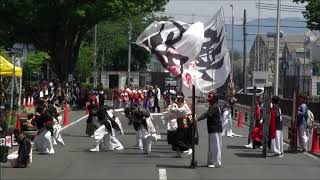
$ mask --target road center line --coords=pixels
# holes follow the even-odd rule
[[[166,169],[162,168],[159,168],[159,180],[167,180],[167,176]]]

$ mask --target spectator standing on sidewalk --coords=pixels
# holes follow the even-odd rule
[[[278,96],[273,96],[272,99],[272,101],[270,109],[270,125],[271,135],[270,133],[271,141],[271,149],[274,154],[275,152],[275,156],[283,157],[283,124],[281,112],[281,109],[278,104],[280,99]]]
[[[116,89],[113,89],[112,93],[113,107],[114,109],[118,109],[120,106],[120,99],[119,101],[120,97],[120,91],[118,87],[114,88]]]
[[[307,116],[308,108],[306,104],[306,97],[304,96],[299,96],[299,101],[301,105],[299,106],[297,116],[298,114],[297,121],[297,133],[299,145],[301,149],[303,152],[307,151],[308,142],[307,127],[307,122],[308,114]]]
[[[160,108],[159,104],[161,96],[161,94],[160,90],[156,84],[155,86],[153,95],[154,101],[153,111],[154,113],[157,108],[157,112],[160,113]]]
[[[208,146],[208,167],[211,168],[219,168],[221,165],[221,157],[222,151],[221,153],[222,141],[222,128],[221,115],[221,111],[218,105],[218,98],[212,91],[208,96],[208,101],[210,106],[207,112],[198,118],[198,121],[202,120],[206,118],[207,120],[208,140],[209,145]]]

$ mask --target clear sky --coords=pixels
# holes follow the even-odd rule
[[[223,7],[224,13],[226,20],[226,24],[231,22],[232,11],[230,5],[230,4],[234,4],[235,15],[235,19],[236,23],[241,23],[243,16],[243,10],[247,8],[247,16],[248,20],[258,19],[258,9],[256,6],[259,0],[170,0],[166,7],[164,14],[170,16],[174,17],[175,20],[187,22],[198,21],[204,22],[208,19],[221,7]],[[293,3],[292,0],[281,0],[281,5],[286,8],[291,10],[281,12],[281,18],[288,17],[296,17],[303,18],[302,12],[300,9],[306,5]],[[260,9],[260,18],[276,17],[276,10],[270,10]],[[268,7],[276,7],[277,0],[260,0],[263,4],[274,4],[272,5],[268,5]],[[294,12],[288,12],[290,11],[296,11]]]

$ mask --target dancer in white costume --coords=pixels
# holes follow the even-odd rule
[[[222,125],[223,129],[222,136],[233,137],[242,137],[242,135],[237,134],[232,131],[232,121],[230,105],[227,103],[223,105],[222,110],[222,123],[223,123]]]
[[[142,151],[147,154],[151,153],[152,145],[152,141],[157,141],[156,130],[151,119],[150,114],[147,110],[137,107],[132,107],[130,108],[126,108],[125,111],[126,116],[129,120],[129,124],[133,124],[134,128],[137,132],[137,142],[139,146],[139,148],[144,150]]]
[[[163,122],[163,124],[167,124],[167,140],[168,144],[174,145],[175,144],[176,134],[178,126],[177,121],[177,116],[175,112],[173,110],[178,108],[178,106],[175,102],[175,98],[170,98],[172,99],[171,103],[172,102],[166,109],[164,113],[163,111],[164,116],[161,117]]]
[[[49,105],[46,101],[43,106],[38,106],[36,109],[35,121],[38,132],[37,135],[34,140],[34,150],[41,152],[39,153],[48,154],[54,154],[53,141],[52,137],[53,133],[53,120],[54,114],[57,114],[56,108],[51,105]]]
[[[52,141],[53,145],[57,145],[59,142],[59,144],[64,145],[64,143],[63,139],[61,135],[61,130],[62,116],[60,116],[55,106],[51,104],[49,104],[47,109],[46,112],[53,118],[53,122],[51,131],[52,135]]]
[[[124,148],[120,141],[117,139],[116,134],[119,133],[122,135],[124,134],[122,126],[120,120],[114,115],[114,111],[112,109],[108,110],[104,107],[100,107],[98,113],[98,117],[99,121],[102,125],[94,132],[94,137],[96,141],[96,145],[95,148],[89,150],[95,152],[105,150],[113,151],[114,150],[123,150]]]
[[[185,102],[183,93],[178,93],[177,96],[177,106],[172,106],[171,111],[171,112],[175,114],[177,118],[177,131],[175,137],[174,143],[172,145],[172,149],[177,152],[177,158],[181,158],[182,157],[182,153],[184,153],[187,155],[191,155],[192,153],[191,145],[192,143],[192,128],[193,124],[192,117],[190,117],[192,113],[189,107]]]
[[[63,139],[61,135],[61,131],[62,127],[61,126],[62,116],[59,116],[54,119],[53,132],[53,137],[52,135],[53,141],[53,145],[62,144],[60,145],[65,145]]]
[[[43,113],[37,117],[36,122],[38,130],[38,134],[35,138],[34,140],[34,144],[35,150],[45,154],[54,154],[55,151],[54,150],[52,140],[52,130],[53,118],[47,113]]]

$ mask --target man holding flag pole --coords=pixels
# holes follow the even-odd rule
[[[203,92],[207,92],[221,87],[226,81],[229,75],[231,68],[227,49],[225,45],[225,32],[224,19],[222,9],[221,9],[205,24],[198,22],[191,24],[175,21],[166,21],[154,22],[146,28],[138,38],[137,40],[137,44],[151,52],[169,73],[181,79],[182,79],[184,85],[193,90],[192,101],[192,111],[193,121],[195,118],[195,88]],[[194,143],[196,123],[194,124],[192,130],[192,156],[191,167],[196,168]]]

